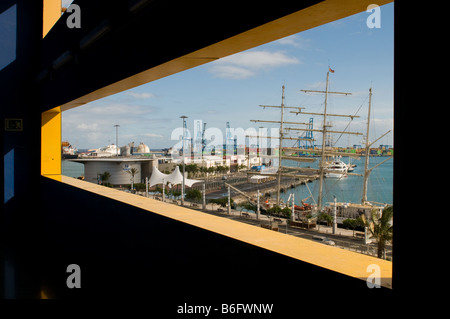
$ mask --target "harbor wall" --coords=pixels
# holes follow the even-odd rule
[[[131,175],[126,171],[135,167],[138,170],[134,178],[134,183],[139,183],[141,180],[141,163],[129,162],[120,163],[114,162],[88,162],[84,163],[85,167],[85,180],[91,182],[97,183],[97,178],[98,174],[102,174],[106,171],[110,173],[111,177],[109,178],[108,182],[115,185],[126,184],[131,184]],[[127,167],[124,166],[127,165]]]

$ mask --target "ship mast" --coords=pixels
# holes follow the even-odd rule
[[[338,155],[353,156],[352,154],[346,153],[334,152],[331,150],[326,150],[326,137],[327,133],[336,133],[362,135],[362,133],[354,132],[328,130],[328,125],[326,124],[327,116],[358,118],[356,115],[327,114],[327,104],[328,94],[336,94],[351,95],[351,93],[345,92],[329,92],[329,74],[330,68],[327,74],[325,91],[309,90],[300,90],[306,93],[325,93],[324,113],[310,113],[302,111],[303,107],[288,107],[284,105],[284,84],[282,88],[282,101],[281,106],[259,105],[262,107],[281,108],[281,117],[280,121],[261,120],[249,120],[253,122],[280,123],[279,146],[279,151],[278,158],[279,160],[277,173],[247,173],[250,174],[255,174],[267,176],[277,176],[277,204],[280,204],[280,199],[281,177],[285,176],[301,178],[302,177],[310,177],[310,175],[301,175],[301,171],[310,173],[314,172],[318,174],[320,179],[319,182],[318,211],[322,210],[323,200],[323,181],[326,170],[325,160],[325,156]],[[282,155],[283,149],[282,139],[291,140],[298,140],[298,138],[286,137],[283,130],[313,131],[322,133],[322,141],[321,160],[319,165],[319,169],[285,167],[281,165],[282,159],[288,159],[305,162],[311,162],[315,160],[311,158],[294,157],[287,157]],[[309,125],[309,123],[295,122],[290,122],[284,121],[284,112],[286,108],[295,109],[298,111],[290,111],[290,113],[300,114],[317,115],[323,116],[323,128],[320,130],[309,128],[288,127],[284,128],[283,124]],[[298,171],[295,173],[289,173],[284,171],[284,169]],[[284,149],[293,150],[292,146]]]
[[[306,93],[308,92],[323,93],[325,94],[324,107],[324,113],[309,113],[300,111],[298,112],[291,112],[297,114],[306,114],[323,115],[322,141],[321,159],[319,165],[319,193],[318,198],[317,205],[319,212],[322,208],[323,204],[323,182],[325,171],[325,156],[333,152],[326,152],[326,136],[327,132],[330,133],[353,134],[362,134],[355,132],[333,131],[327,131],[328,125],[326,124],[327,116],[351,117],[352,119],[359,116],[346,115],[332,114],[327,114],[327,104],[328,94],[338,94],[351,95],[351,93],[343,92],[331,92],[328,90],[330,67],[328,73],[327,71],[326,86],[325,91],[309,90],[300,90]]]
[[[280,203],[280,199],[281,179],[281,170],[282,164],[281,166],[282,156],[282,151],[283,131],[283,126],[284,110],[285,104],[284,106],[285,98],[285,87],[283,84],[282,88],[282,92],[281,113],[281,117],[279,133],[279,155],[278,168],[277,189],[277,202],[278,206]]]
[[[327,102],[328,92],[329,74],[329,70],[327,73],[326,83],[325,98],[324,105],[323,122],[322,143],[322,149],[321,158],[319,166],[319,190],[318,205],[318,209],[320,212],[322,206],[323,192],[323,184],[325,161],[326,130],[327,128],[326,122],[327,110]]]
[[[390,130],[388,131],[372,142],[369,142],[370,115],[371,109],[372,87],[369,90],[369,98],[368,115],[366,135],[365,156],[364,176],[363,183],[363,194],[361,204],[365,205],[367,201],[368,180],[369,176],[373,169],[374,169],[393,157],[391,156],[376,165],[370,169],[368,169],[369,161],[370,147],[377,141],[392,131]]]
[[[285,106],[285,87],[283,84],[282,89],[282,100],[280,106],[266,105],[258,105],[264,108],[268,107],[273,108],[280,108],[281,112],[281,116],[280,121],[262,120],[249,120],[252,122],[276,123],[280,124],[279,135],[278,139],[279,139],[278,169],[277,174],[271,173],[260,173],[256,175],[271,176],[277,176],[277,198],[276,200],[278,206],[280,203],[281,177],[306,177],[301,175],[283,172],[284,166],[282,166],[282,161],[285,157],[283,156],[282,143],[283,139],[292,139],[288,137],[284,137],[283,124],[291,124],[308,125],[308,123],[290,122],[284,122],[284,112],[286,108],[300,110],[304,107],[289,107]],[[276,137],[255,136],[257,137],[274,138]],[[311,159],[304,159],[306,161],[311,161]],[[303,159],[294,159],[297,160],[303,160]],[[253,173],[247,173],[251,175]]]
[[[364,205],[367,200],[367,192],[368,180],[369,172],[368,168],[369,160],[369,134],[370,122],[371,104],[372,92],[372,88],[370,88],[369,91],[369,102],[368,109],[367,128],[366,133],[365,154],[365,159],[364,172],[363,189],[362,204]]]

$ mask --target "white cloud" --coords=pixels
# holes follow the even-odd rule
[[[326,83],[325,81],[316,81],[316,82],[308,84],[306,87],[310,89],[318,89],[316,90],[322,89],[320,90],[325,89]]]
[[[255,69],[285,65],[290,64],[295,64],[300,63],[298,59],[294,57],[289,57],[282,52],[255,51],[248,51],[240,53],[220,59],[217,63],[222,63],[235,65]]]
[[[110,117],[110,116],[127,115],[140,115],[153,112],[155,108],[150,106],[146,107],[138,105],[132,105],[124,103],[110,103],[107,105],[92,105],[84,110],[86,115],[87,114],[95,115],[99,114]]]
[[[250,77],[254,75],[255,74],[254,72],[242,67],[230,65],[215,65],[210,68],[210,72],[214,73],[217,76],[222,78],[233,79],[242,79]]]
[[[292,35],[275,41],[272,43],[276,44],[293,46],[293,47],[302,49],[306,49],[310,48],[310,44],[311,40],[303,38],[296,34],[297,35]]]
[[[259,71],[292,64],[297,64],[301,63],[297,58],[288,56],[284,53],[280,51],[276,52],[262,51],[246,51],[223,58],[213,63],[209,71],[219,77],[233,79],[242,79],[250,77],[254,75]]]
[[[149,137],[159,138],[163,138],[164,136],[159,134],[151,133],[145,133],[143,134],[142,135],[142,136]]]
[[[81,123],[76,126],[77,131],[78,130],[83,131],[93,132],[91,131],[97,131],[99,130],[99,126],[98,123],[94,123],[90,124]]]
[[[159,111],[158,107],[146,105],[136,105],[134,101],[126,102],[119,102],[105,99],[63,112],[62,131],[63,137],[79,148],[94,148],[106,145],[110,143],[115,143],[115,130],[114,125],[119,123],[119,142],[122,146],[128,142],[126,136],[134,130],[140,131],[139,124],[145,121],[150,122],[154,121],[154,114]],[[149,136],[146,138],[162,138],[157,134],[154,136]]]
[[[142,92],[143,93],[131,92],[128,92],[124,93],[138,99],[145,99],[154,97],[154,94],[150,93]]]

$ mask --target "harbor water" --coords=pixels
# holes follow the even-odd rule
[[[333,178],[325,178],[323,187],[324,203],[333,202],[335,195],[338,202],[357,203],[361,203],[363,188],[363,177],[350,175],[341,179]],[[369,177],[367,196],[368,201],[391,204],[393,203],[393,163],[394,159],[390,159],[373,170]],[[314,200],[317,200],[319,185],[319,179],[305,185],[300,185],[294,188],[286,188],[280,196],[286,202],[290,194],[294,193],[296,205],[300,205],[300,200],[309,197],[312,192]],[[62,160],[62,174],[67,176],[76,178],[84,175],[84,165],[80,163],[74,162],[67,160]],[[299,164],[295,161],[283,160],[283,165],[297,167],[297,166],[304,167],[309,166],[317,169],[320,158],[316,158],[315,163],[303,163]],[[360,174],[364,174],[364,156],[357,160],[352,160],[352,163],[357,165],[352,173]],[[370,157],[369,169],[388,158],[381,156],[379,157]],[[348,164],[348,156],[341,159]],[[307,203],[313,203],[312,199],[308,198]]]
[[[62,175],[66,175],[65,176],[77,178],[81,176],[84,176],[84,164],[67,160],[62,160]]]
[[[325,178],[323,188],[323,204],[335,201],[333,200],[335,195],[337,202],[354,203],[361,203],[363,192],[363,176],[358,176],[348,175],[347,177],[339,178]],[[374,169],[369,176],[368,184],[367,197],[368,201],[390,204],[393,204],[393,163],[394,159],[392,158]],[[285,203],[291,193],[294,193],[296,205],[299,205],[301,199],[309,197],[312,193],[314,200],[318,201],[319,181],[318,179],[313,182],[298,186],[293,189],[287,188],[280,196]],[[357,165],[352,173],[364,175],[364,156],[357,160],[352,160],[351,163]],[[383,156],[377,156],[369,158],[369,169],[388,158]],[[287,160],[283,160],[283,165],[297,167],[295,166],[306,167],[305,164],[297,164],[297,162]],[[320,160],[318,157],[310,166],[317,169]],[[350,160],[347,156],[341,159],[346,163]],[[307,203],[313,203],[312,199],[308,198]]]

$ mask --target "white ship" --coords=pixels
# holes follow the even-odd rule
[[[62,144],[62,159],[73,159],[78,157],[77,153],[77,149],[72,146],[69,142],[65,141],[63,141]]]
[[[115,144],[112,144],[96,149],[92,152],[91,151],[90,156],[103,157],[109,157],[119,155],[121,154],[120,149]]]
[[[340,159],[333,159],[333,161],[329,163],[328,164],[325,168],[325,176],[331,178],[340,178],[348,176],[346,175],[348,171],[348,165],[346,164],[339,158]]]

